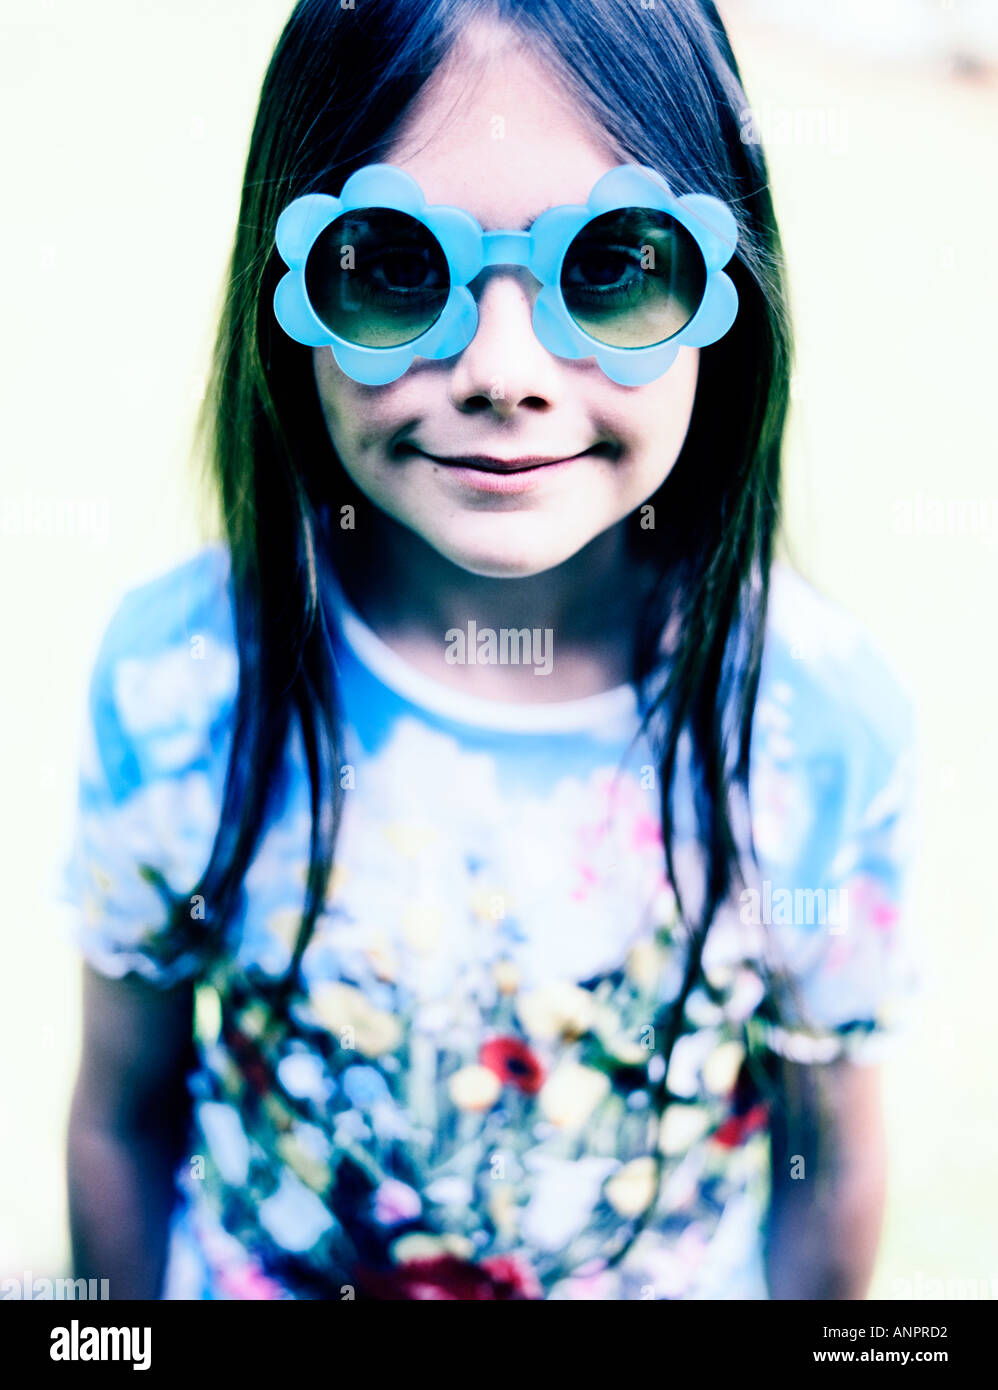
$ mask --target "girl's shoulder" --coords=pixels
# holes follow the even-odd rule
[[[875,881],[885,900],[899,897],[903,870],[920,835],[917,719],[912,692],[866,624],[785,564],[774,566],[761,677],[754,718],[751,757],[752,798],[758,845],[773,880],[781,875],[798,884],[821,885],[862,869],[868,886]]]
[[[238,665],[229,582],[230,564],[227,547],[209,543],[186,559],[126,591],[114,607],[102,633],[90,674],[83,773],[100,778],[113,803],[120,804],[144,786],[207,764],[216,745],[226,737],[238,683]]]
[[[228,547],[219,541],[205,544],[188,557],[125,591],[112,614],[102,642],[102,654],[111,659],[149,657],[185,641],[195,653],[200,651],[195,639],[202,636],[213,644],[235,645],[230,587],[231,563]]]
[[[778,734],[792,728],[796,751],[815,759],[852,753],[868,763],[874,777],[915,742],[915,704],[912,690],[867,624],[838,602],[824,594],[785,561],[773,565],[760,689],[761,726]]]

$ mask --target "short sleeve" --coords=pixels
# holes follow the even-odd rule
[[[71,942],[98,972],[117,979],[132,972],[163,988],[199,974],[209,943],[194,891],[210,859],[219,817],[221,774],[224,768],[224,713],[235,682],[235,656],[198,601],[199,586],[217,575],[218,554],[214,550],[125,596],[105,629],[91,673],[82,732],[77,795],[70,845],[59,865],[58,895],[67,906],[66,931]]]
[[[921,985],[921,971],[910,925],[910,872],[919,835],[916,746],[908,723],[900,740],[879,751],[880,776],[872,780],[858,772],[850,780],[866,787],[866,795],[844,819],[832,814],[833,848],[820,875],[798,874],[795,880],[770,889],[771,938],[784,982],[776,984],[759,1021],[766,1047],[796,1062],[819,1062],[843,1059],[858,1063],[880,1062],[911,1024]],[[831,778],[837,787],[850,778]],[[821,818],[821,791],[816,794]],[[839,796],[829,798],[841,807]]]

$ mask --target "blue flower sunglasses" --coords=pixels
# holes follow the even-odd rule
[[[595,183],[586,205],[563,204],[544,211],[527,230],[484,231],[474,217],[458,207],[427,204],[418,183],[406,172],[389,164],[371,164],[348,177],[339,197],[308,193],[289,204],[278,219],[275,245],[289,268],[277,287],[273,301],[276,318],[289,337],[306,346],[330,346],[338,366],[352,379],[366,385],[386,385],[401,376],[418,356],[439,360],[465,350],[476,332],[479,311],[467,285],[488,265],[527,266],[542,286],[534,302],[532,321],[536,337],[550,353],[570,360],[594,356],[606,376],[622,385],[642,385],[661,376],[670,368],[681,345],[704,347],[720,339],[731,328],[739,308],[736,288],[723,271],[739,239],[735,219],[726,203],[705,194],[673,195],[666,181],[651,167],[626,163],[606,173]]]

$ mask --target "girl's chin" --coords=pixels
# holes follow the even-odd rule
[[[418,510],[398,509],[393,515],[452,564],[480,577],[526,578],[551,570],[572,558],[605,529],[587,517],[580,527],[580,517],[566,515],[566,507],[521,507],[501,504],[494,509],[456,508],[441,501],[438,511],[428,510],[424,497]],[[604,526],[609,527],[615,518],[609,516]]]
[[[564,545],[526,549],[521,545],[514,550],[495,546],[469,547],[466,540],[463,544],[456,538],[436,538],[424,534],[424,538],[444,557],[460,568],[479,577],[500,579],[527,578],[546,572],[567,560],[582,546],[567,550]]]

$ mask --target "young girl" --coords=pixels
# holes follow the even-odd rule
[[[125,597],[105,633],[92,678],[78,835],[67,873],[85,965],[84,1041],[68,1136],[75,1274],[110,1278],[112,1297],[216,1299],[551,1299],[863,1298],[882,1216],[883,1152],[875,1060],[909,980],[896,942],[913,733],[908,698],[862,630],[773,555],[791,351],[779,243],[761,150],[738,137],[747,100],[720,19],[708,1],[302,0],[290,18],[266,77],[252,141],[206,420],[225,538]]]

